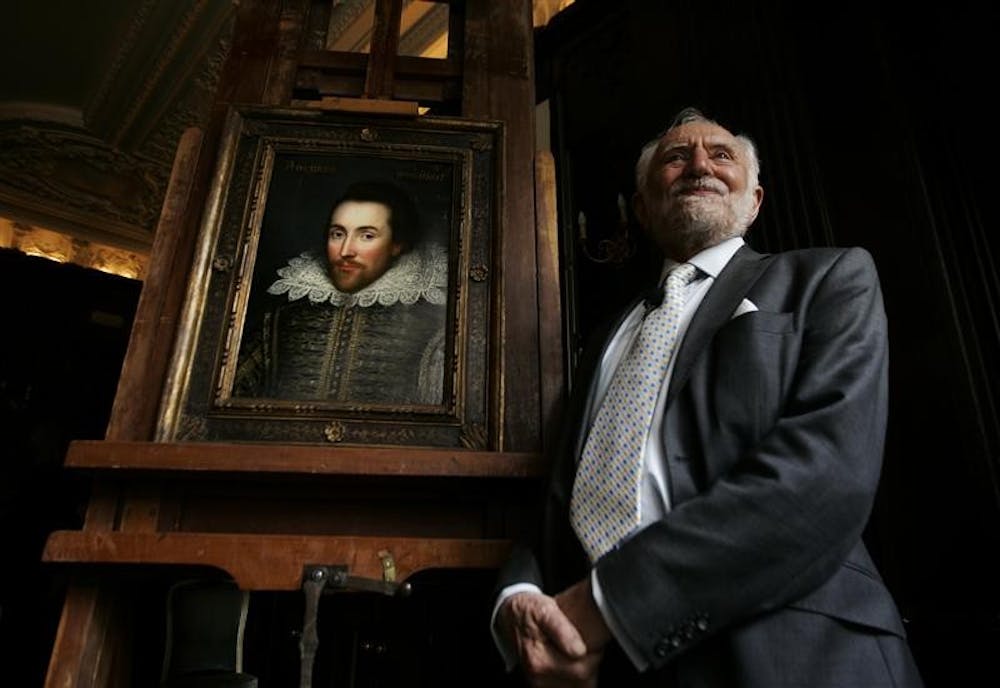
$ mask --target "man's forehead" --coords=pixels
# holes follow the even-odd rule
[[[331,214],[331,221],[335,218],[354,218],[371,219],[374,221],[379,221],[388,218],[390,211],[389,207],[385,204],[378,201],[370,201],[349,199],[340,203],[336,206]]]
[[[664,150],[681,147],[690,147],[698,144],[707,145],[717,145],[736,146],[737,139],[733,134],[721,126],[706,122],[690,122],[678,126],[668,131],[661,139],[658,148]]]

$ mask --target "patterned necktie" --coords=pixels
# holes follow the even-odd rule
[[[638,525],[640,517],[640,492],[643,452],[659,392],[675,345],[686,285],[698,274],[695,266],[685,263],[675,267],[667,276],[665,297],[661,305],[646,314],[639,333],[630,349],[616,370],[589,433],[578,468],[570,505],[571,523],[592,561],[596,561]]]

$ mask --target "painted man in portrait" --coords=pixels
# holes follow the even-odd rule
[[[430,405],[443,403],[447,289],[447,251],[442,245],[424,240],[420,220],[413,200],[394,183],[378,180],[354,183],[334,202],[320,250],[306,251],[277,270],[277,278],[267,289],[270,301],[259,327],[241,345],[233,396],[323,401],[357,404]]]

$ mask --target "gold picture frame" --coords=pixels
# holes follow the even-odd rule
[[[203,441],[452,447],[486,450],[498,448],[500,419],[500,234],[503,133],[502,123],[431,117],[421,118],[343,114],[249,106],[231,108],[222,140],[213,185],[206,206],[180,328],[161,405],[156,438],[160,441]],[[373,244],[352,247],[345,266],[331,251],[338,208],[366,208],[384,207],[391,252],[364,254]],[[344,274],[367,274],[370,282],[344,283]],[[393,202],[370,194],[375,187],[395,193]],[[366,218],[359,226],[382,225]],[[377,232],[362,235],[368,242]]]

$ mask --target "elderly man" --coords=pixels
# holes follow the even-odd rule
[[[581,381],[568,408],[569,424],[554,466],[540,545],[516,550],[501,576],[493,633],[510,666],[519,663],[531,686],[644,685],[681,687],[848,688],[920,685],[898,612],[861,540],[879,479],[886,421],[887,340],[880,286],[870,255],[862,249],[811,249],[763,256],[749,249],[741,238],[758,214],[763,195],[755,146],[691,108],[681,112],[667,131],[643,149],[636,167],[635,213],[665,254],[664,285],[657,297],[633,304],[581,360]]]
[[[421,241],[419,220],[412,200],[393,183],[379,180],[354,184],[335,202],[323,235],[325,251],[303,253],[277,272],[279,277],[268,289],[268,293],[281,299],[266,311],[261,330],[242,345],[235,386],[235,395],[366,404],[423,405],[442,402],[447,290],[447,255],[443,246]]]

